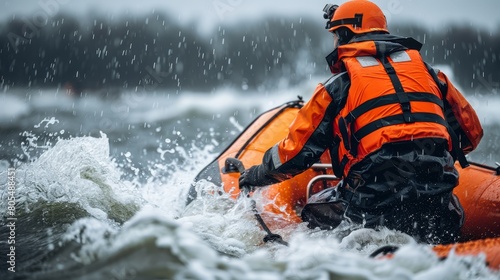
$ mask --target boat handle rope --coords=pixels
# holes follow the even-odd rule
[[[381,247],[380,247],[372,252],[369,256],[371,258],[375,258],[381,255],[384,256],[386,255],[395,253],[399,248],[398,246],[392,245],[386,245]]]
[[[268,227],[258,211],[256,206],[256,202],[254,199],[250,199],[252,207],[252,210],[256,219],[267,234],[263,239],[264,242],[273,242],[288,246],[288,243],[285,241],[283,239],[280,235],[272,232],[271,231]]]
[[[263,239],[265,243],[269,242],[273,242],[288,246],[288,243],[278,234],[273,233],[266,224],[262,218],[256,206],[256,201],[252,198],[251,198],[249,193],[246,193],[246,196],[250,199],[252,210],[257,221],[267,234]],[[244,166],[242,162],[236,158],[227,158],[225,161],[225,167],[226,171],[233,172],[240,172],[240,176],[245,170]],[[242,192],[240,189],[240,196]]]
[[[499,162],[495,162],[496,167],[494,167],[487,165],[475,162],[468,162],[472,165],[473,165],[484,168],[488,169],[495,172],[496,175],[500,175],[500,164]]]

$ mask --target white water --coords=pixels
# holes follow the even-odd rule
[[[190,180],[196,175],[194,171],[207,163],[205,159],[212,156],[208,151],[197,151],[197,157],[190,160],[192,170],[177,170],[170,177],[168,183],[164,184],[153,181],[137,187],[133,183],[118,179],[120,171],[108,156],[108,138],[104,135],[99,138],[84,137],[60,141],[33,163],[25,165],[18,170],[18,174],[29,174],[17,190],[21,205],[29,206],[31,201],[38,200],[75,202],[90,213],[90,217],[74,221],[62,239],[81,242],[82,248],[72,253],[72,258],[87,267],[85,275],[78,275],[78,279],[103,279],[111,275],[123,279],[135,274],[145,277],[156,275],[164,279],[498,279],[498,275],[485,268],[483,256],[452,256],[441,262],[428,247],[416,244],[407,235],[387,230],[376,231],[368,229],[356,230],[340,241],[338,231],[326,231],[310,230],[303,224],[290,226],[276,231],[291,243],[289,247],[278,244],[264,244],[262,240],[264,233],[253,217],[248,201],[234,202],[223,196],[206,196],[197,200],[187,215],[177,218],[184,210],[183,199]],[[388,244],[403,246],[391,259],[371,259],[366,256],[377,248]],[[114,213],[118,207],[133,212],[137,206],[137,212],[120,226],[115,220],[125,218]],[[201,188],[214,187],[202,182]],[[82,235],[82,227],[87,228]]]

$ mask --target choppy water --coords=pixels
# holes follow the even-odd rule
[[[343,226],[333,231],[310,230],[303,224],[271,228],[290,243],[290,247],[262,242],[265,234],[255,220],[248,200],[234,201],[225,196],[202,196],[186,209],[184,203],[191,181],[251,120],[263,111],[302,95],[306,98],[313,92],[315,82],[309,81],[300,87],[269,92],[250,92],[239,89],[222,89],[207,93],[162,91],[92,94],[76,99],[56,90],[9,90],[0,94],[0,147],[1,217],[0,246],[1,279],[498,279],[500,275],[486,268],[483,256],[467,257],[453,255],[441,262],[427,247],[417,244],[406,235],[387,230],[359,229],[349,233]],[[470,96],[471,103],[476,107],[485,128],[485,137],[477,151],[470,155],[471,159],[488,164],[500,161],[498,146],[500,115],[497,111],[500,98],[492,97]],[[367,255],[377,248],[388,243],[403,246],[392,259],[371,259]],[[9,237],[8,218],[15,218],[15,273],[8,272]],[[15,177],[15,216],[6,211],[9,202],[8,181]],[[199,190],[206,190],[216,187],[206,183],[199,183]]]

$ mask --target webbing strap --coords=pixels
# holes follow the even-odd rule
[[[389,76],[392,83],[394,87],[396,92],[404,92],[404,90],[401,82],[398,77],[394,68],[390,62],[389,61],[387,57],[383,57],[380,59],[382,64],[383,65],[386,72]]]
[[[463,169],[470,165],[467,159],[466,159],[464,151],[459,147],[459,140],[455,132],[447,122],[447,128],[451,138],[452,142],[452,151]]]
[[[343,141],[344,148],[347,150],[350,150],[350,147],[348,139],[349,139],[348,134],[347,122],[346,121],[343,117],[340,117],[338,123],[339,130],[341,134]]]
[[[405,94],[404,89],[400,80],[396,73],[394,68],[386,56],[385,56],[380,59],[385,70],[389,77],[394,88],[402,109],[405,122],[409,123],[413,122],[411,118],[411,106],[409,102],[408,98]]]
[[[331,29],[329,28],[335,27],[341,25],[351,25],[354,27],[362,27],[362,22],[363,14],[355,14],[355,17],[353,18],[342,19],[329,22],[327,22],[326,29]]]
[[[371,99],[363,103],[359,106],[350,112],[345,118],[347,123],[351,123],[360,116],[365,113],[375,108],[380,107],[387,105],[393,104],[400,103],[400,99],[396,93],[394,93]],[[441,108],[443,108],[443,101],[437,96],[431,93],[423,92],[410,92],[405,94],[409,102],[414,101],[429,102],[433,103],[437,105]]]
[[[413,122],[412,117],[411,119],[412,114],[411,111],[411,107],[409,99],[406,93],[402,92],[397,92],[396,95],[397,97],[403,112],[404,119],[406,123],[410,123]]]
[[[357,143],[364,137],[373,132],[383,127],[400,124],[406,123],[403,114],[399,114],[379,119],[374,121],[368,124],[356,131],[353,135]],[[447,122],[440,116],[436,114],[430,113],[413,113],[412,115],[414,122],[432,122],[440,124],[448,128]],[[358,146],[351,142],[352,148],[356,147]]]
[[[344,155],[340,163],[340,167],[339,170],[341,170],[343,172],[345,168],[345,167],[349,160],[347,156],[348,155]],[[343,175],[342,173],[341,176]]]

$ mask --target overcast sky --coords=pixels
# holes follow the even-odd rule
[[[1,0],[0,7],[0,19],[5,19],[15,15],[33,21],[38,19],[42,20],[54,15],[58,11],[64,11],[82,15],[96,14],[113,15],[117,16],[127,12],[133,14],[142,14],[150,12],[154,9],[166,11],[175,16],[183,22],[190,22],[195,20],[200,29],[209,30],[213,27],[223,23],[236,23],[242,19],[253,18],[274,13],[276,16],[289,15],[307,17],[316,17],[322,21],[322,7],[331,1],[304,0],[300,1],[284,0]],[[500,26],[498,11],[500,7],[500,1],[496,0],[388,0],[374,0],[384,11],[388,19],[389,24],[406,20],[416,21],[434,28],[440,28],[443,24],[451,22],[469,24],[480,27],[488,28],[492,30]],[[330,3],[342,3],[346,1],[338,1]]]

